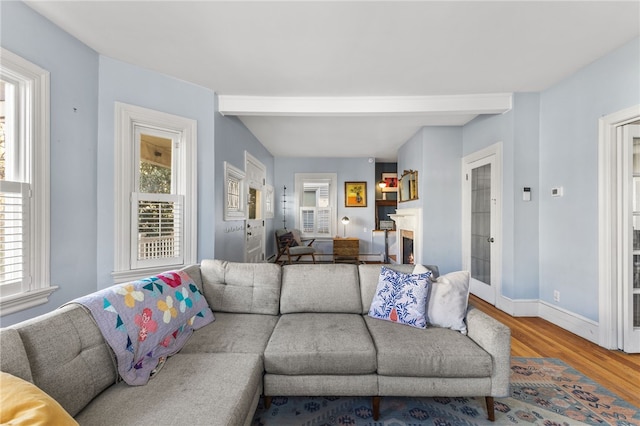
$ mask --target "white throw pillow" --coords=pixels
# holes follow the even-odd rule
[[[436,280],[433,279],[427,306],[427,320],[429,325],[452,329],[459,331],[463,334],[467,335],[467,327],[465,321],[468,304],[470,272],[466,271],[457,271],[441,276]],[[415,274],[428,269],[421,265],[416,265],[413,272]]]

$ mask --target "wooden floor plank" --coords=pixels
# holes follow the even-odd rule
[[[559,327],[541,318],[533,317],[513,317],[472,295],[469,303],[510,327],[512,334],[511,355],[519,357],[546,357],[559,359],[636,407],[640,408],[640,354],[627,354],[621,351],[613,351],[605,349],[585,339]]]

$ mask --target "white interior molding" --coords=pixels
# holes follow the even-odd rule
[[[617,172],[616,135],[619,127],[640,119],[640,104],[599,118],[598,166],[598,231],[599,241],[598,245],[599,255],[599,338],[598,343],[602,346],[609,349],[617,349],[619,345],[618,339],[617,286],[617,236],[615,225],[618,212],[616,202],[618,197],[616,176]]]
[[[222,115],[243,116],[373,116],[439,114],[445,113],[468,114],[497,114],[509,111],[512,107],[512,93],[496,93],[494,94],[433,96],[377,97],[294,97],[219,95],[219,110]]]
[[[389,217],[396,222],[396,233],[397,237],[396,244],[397,248],[396,259],[397,263],[402,263],[403,257],[402,231],[408,231],[413,232],[414,239],[413,244],[414,263],[423,263],[422,254],[422,208],[406,208],[404,209],[397,209],[395,214],[390,214]]]

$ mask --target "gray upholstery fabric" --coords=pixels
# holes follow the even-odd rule
[[[490,377],[492,372],[492,360],[490,355],[470,339],[458,332],[449,329],[433,327],[425,329],[420,329],[377,319],[365,316],[365,321],[377,348],[378,374],[390,376],[439,377]]]
[[[97,395],[116,381],[117,373],[111,351],[89,313],[81,305],[71,304],[52,312],[21,323],[14,326],[18,331],[23,342],[30,364],[34,383],[57,401],[73,416],[83,408]]]
[[[326,314],[310,313],[308,314],[286,314],[281,316],[270,339],[264,354],[265,362],[266,373],[297,375],[330,374],[348,374],[353,375],[373,373],[376,369],[376,352],[361,315],[355,314]]]
[[[0,370],[30,382],[33,382],[30,366],[24,346],[19,334],[15,329],[7,328],[0,330]]]
[[[262,371],[260,357],[254,354],[178,354],[169,358],[161,371],[144,386],[130,386],[123,382],[113,386],[97,397],[76,419],[82,425],[195,425],[240,425],[245,424],[247,416],[251,416],[257,403],[255,396],[256,390],[261,390]]]
[[[511,333],[510,328],[472,306],[467,313],[467,324],[468,332],[467,336],[491,355],[493,363],[493,370],[490,395],[498,397],[509,396],[509,376],[510,372],[511,340]]]
[[[262,355],[273,330],[278,320],[278,316],[254,314],[216,313],[216,321],[196,331],[182,348],[181,353],[252,353]]]
[[[491,379],[487,377],[483,378],[441,378],[403,377],[387,376],[379,375],[378,380],[379,396],[406,396],[410,397],[447,396],[453,397],[468,396],[492,396],[491,392]]]
[[[360,295],[357,265],[339,264],[317,264],[315,265],[287,265],[282,268],[282,292],[280,302],[280,310],[281,314],[305,312],[342,313],[360,313],[362,309]]]
[[[374,374],[362,375],[295,375],[297,376],[271,374],[267,373],[264,377],[264,395],[273,396],[356,396],[369,395],[373,396],[377,394],[377,384],[378,376]]]
[[[187,273],[192,279],[202,294],[203,292],[202,279],[201,275],[200,266],[196,264],[192,265],[190,265],[183,268],[181,270]]]
[[[201,271],[204,294],[214,314],[218,312],[252,313],[259,314],[277,315],[279,311],[281,280],[281,269],[278,265],[267,263],[239,263],[216,260],[202,260]]]

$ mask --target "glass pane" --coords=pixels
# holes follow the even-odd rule
[[[640,175],[640,139],[636,138],[634,138],[633,143],[633,174],[636,175]]]
[[[633,211],[640,211],[640,176],[634,176],[633,179],[633,184],[632,203],[632,207]]]
[[[490,202],[491,194],[491,165],[488,164],[472,170],[471,183],[472,188],[471,219],[471,276],[476,279],[489,285],[491,281],[490,243],[491,233],[491,206]]]
[[[151,193],[168,194],[172,193],[172,140],[167,138],[163,138],[145,134],[141,134],[140,141],[140,173],[139,192],[146,193]]]
[[[146,200],[139,200],[138,205],[138,260],[174,258],[180,255],[181,206],[177,203],[172,201]]]
[[[17,169],[18,161],[14,137],[15,122],[15,87],[13,84],[0,80],[0,180],[22,181]]]
[[[633,297],[633,327],[640,327],[640,294],[634,294]]]
[[[633,258],[633,288],[636,289],[640,288],[640,255],[634,255]]]

